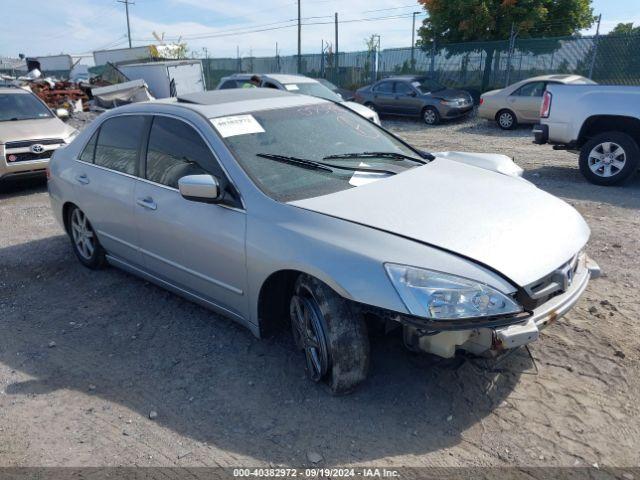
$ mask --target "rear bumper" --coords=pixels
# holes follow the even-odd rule
[[[534,141],[533,143],[542,145],[547,143],[549,139],[549,129],[548,125],[540,124],[536,124],[533,128]]]

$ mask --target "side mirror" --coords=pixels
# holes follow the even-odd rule
[[[218,180],[213,175],[190,175],[180,178],[178,182],[179,190],[181,194],[185,199],[198,202],[209,203],[215,203],[220,200],[220,188]]]
[[[57,108],[55,111],[56,116],[61,119],[64,120],[68,119],[70,115],[68,110],[64,108]]]

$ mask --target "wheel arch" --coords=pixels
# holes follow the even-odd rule
[[[68,234],[70,234],[69,217],[69,212],[71,208],[76,207],[78,206],[73,203],[73,202],[68,201],[63,204],[62,209],[62,218],[65,231]]]
[[[594,115],[587,118],[584,122],[580,130],[578,137],[578,147],[583,145],[596,135],[609,131],[617,131],[628,134],[640,145],[640,119],[632,117],[620,115]]]

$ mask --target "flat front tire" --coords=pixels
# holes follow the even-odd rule
[[[308,378],[317,383],[327,382],[332,394],[339,395],[349,393],[365,380],[368,372],[369,358],[369,342],[366,325],[362,316],[355,312],[350,303],[320,281],[308,275],[303,274],[297,279],[290,303],[290,315],[294,340],[298,349],[304,353]]]
[[[67,224],[73,250],[76,256],[81,263],[88,268],[93,269],[98,269],[103,268],[106,264],[105,252],[99,242],[96,234],[92,226],[85,213],[76,206],[72,206],[67,213]]]
[[[598,134],[585,143],[581,149],[579,164],[581,172],[589,182],[599,185],[608,186],[620,184],[627,180],[640,166],[640,148],[634,139],[625,133],[612,131]]]

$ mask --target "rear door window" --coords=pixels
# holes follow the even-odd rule
[[[168,117],[156,116],[153,121],[149,138],[146,160],[146,178],[150,181],[177,189],[179,179],[188,175],[213,174],[221,178],[222,173],[216,160],[211,151],[200,135],[189,125],[182,121]]]
[[[96,142],[99,132],[99,128],[92,136],[82,152],[79,157],[80,160],[89,163],[94,163],[94,158]]]
[[[108,119],[101,125],[95,150],[95,164],[115,171],[132,175],[137,175],[137,169],[140,143],[145,133],[146,120],[144,116],[127,115]]]
[[[545,82],[532,82],[524,85],[514,92],[513,95],[517,96],[528,97],[540,97],[544,94],[545,88]]]

